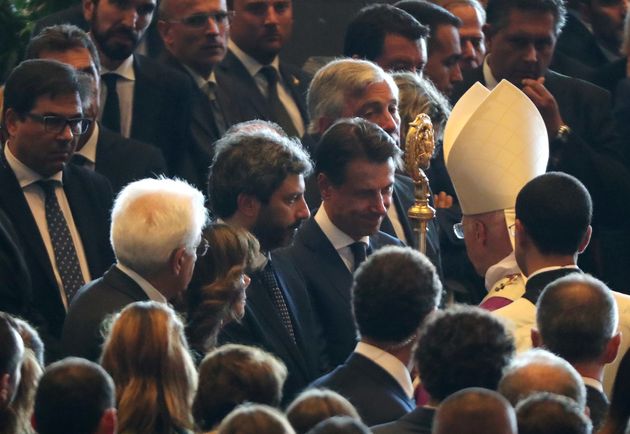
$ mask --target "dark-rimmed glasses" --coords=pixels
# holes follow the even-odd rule
[[[33,113],[27,113],[24,115],[31,119],[42,124],[46,132],[58,134],[64,130],[66,126],[69,126],[73,135],[82,135],[87,132],[93,120],[83,117],[71,118],[67,118],[59,116],[49,115],[46,116]]]
[[[223,27],[228,25],[234,15],[234,11],[218,11],[211,13],[200,13],[191,15],[178,20],[166,20],[170,23],[180,23],[192,28],[198,29],[207,28],[210,18],[214,21],[218,27]]]

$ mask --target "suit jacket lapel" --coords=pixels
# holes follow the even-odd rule
[[[145,127],[144,119],[159,119],[159,114],[158,112],[160,105],[156,104],[152,96],[154,93],[151,85],[152,79],[146,72],[142,65],[142,60],[138,56],[134,55],[134,68],[135,78],[133,96],[132,119],[130,136],[134,138],[144,136],[141,133]],[[152,121],[150,124],[153,125]]]
[[[305,103],[305,95],[302,95],[306,88],[305,83],[302,83],[301,78],[294,74],[292,74],[280,61],[280,72],[286,85],[289,89],[292,97],[298,108],[305,124],[307,123],[308,113]]]
[[[224,72],[223,76],[225,80],[234,81],[229,87],[231,89],[239,89],[239,96],[233,94],[231,98],[239,98],[244,97],[246,102],[254,106],[256,111],[268,119],[269,115],[267,109],[267,105],[263,96],[258,88],[254,79],[245,67],[232,52],[228,50],[225,58],[219,66],[217,67]],[[221,87],[220,81],[218,86]]]

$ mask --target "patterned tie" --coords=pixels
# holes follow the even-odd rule
[[[206,81],[206,87],[205,92],[209,99],[212,112],[218,132],[219,136],[221,136],[225,133],[226,129],[226,122],[221,108],[216,97],[217,87],[217,83],[212,81]]]
[[[300,136],[294,124],[278,95],[277,85],[278,83],[278,74],[275,68],[269,64],[261,68],[260,72],[266,79],[268,83],[268,104],[273,121],[279,124],[289,136]]]
[[[37,183],[42,189],[45,195],[45,213],[48,229],[52,244],[58,271],[67,297],[68,305],[81,286],[85,283],[81,270],[76,250],[72,240],[69,228],[61,209],[55,193],[55,186],[60,185],[58,181],[49,180],[47,181],[42,180]]]
[[[278,284],[278,282],[270,259],[261,273],[262,279],[272,298],[275,307],[280,316],[282,322],[291,338],[294,343],[296,342],[294,330],[288,308],[283,294]]]
[[[362,262],[366,261],[367,255],[367,246],[365,242],[357,241],[349,245],[354,257],[354,271],[356,271]]]
[[[101,76],[101,79],[105,82],[107,90],[105,103],[101,123],[109,129],[119,134],[121,130],[120,121],[120,108],[119,99],[117,91],[117,82],[119,78],[119,75],[114,73],[106,73]]]

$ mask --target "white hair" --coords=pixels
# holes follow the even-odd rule
[[[201,232],[208,220],[208,212],[204,205],[204,195],[185,181],[161,177],[157,179],[149,178],[140,180],[129,184],[118,194],[112,210],[110,240],[118,262],[142,275],[149,275],[163,268],[168,262],[173,250],[184,247],[190,252],[195,249],[200,240]]]

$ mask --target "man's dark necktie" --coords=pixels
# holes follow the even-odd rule
[[[275,68],[269,65],[261,67],[260,71],[264,76],[268,83],[268,104],[273,121],[279,124],[289,136],[300,136],[295,126],[286,109],[282,103],[278,95],[277,85],[278,83],[278,74]]]
[[[58,270],[67,299],[68,305],[78,290],[85,282],[81,270],[77,253],[71,236],[69,227],[61,209],[55,193],[55,187],[59,181],[42,181],[37,182],[45,193],[45,216]]]
[[[357,241],[349,245],[354,257],[354,271],[356,271],[361,264],[361,263],[365,261],[367,257],[367,246],[365,242]]]
[[[205,82],[207,85],[205,91],[209,99],[212,112],[215,123],[219,137],[223,136],[226,130],[227,125],[221,108],[218,102],[216,95],[217,89],[217,83],[210,81]]]
[[[267,264],[260,273],[264,284],[272,297],[273,302],[276,309],[280,316],[281,320],[293,342],[296,342],[294,330],[288,308],[283,294],[280,288],[270,259]]]
[[[105,103],[101,123],[109,129],[117,133],[121,133],[120,119],[121,117],[119,99],[117,91],[117,82],[119,78],[118,74],[112,73],[104,73],[101,77],[104,82],[105,82],[107,90]]]

